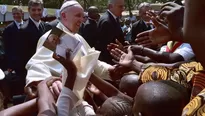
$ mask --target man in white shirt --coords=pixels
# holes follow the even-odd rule
[[[34,97],[34,91],[33,87],[35,87],[38,82],[44,80],[44,79],[49,77],[54,76],[60,77],[64,69],[64,67],[57,61],[52,57],[53,55],[53,51],[51,51],[43,46],[43,44],[48,36],[50,32],[50,31],[45,34],[39,39],[36,52],[26,65],[27,73],[26,81],[27,84],[25,88],[26,92],[30,97],[30,98]],[[56,27],[64,31],[65,33],[73,35],[75,38],[82,42],[82,46],[73,60],[75,64],[76,64],[80,63],[75,61],[78,59],[88,53],[88,51],[90,47],[84,39],[80,35],[76,33],[80,27],[80,25],[83,21],[83,9],[78,2],[74,1],[67,1],[67,2],[72,5],[65,6],[67,5],[62,6],[62,8],[60,14],[61,18],[60,19],[60,23]],[[109,80],[109,73],[114,71],[114,67],[106,63],[99,61],[98,61],[94,69],[94,74],[98,75],[98,76]],[[55,95],[58,96],[62,88],[62,84],[60,81],[56,81],[52,86],[52,90]],[[69,12],[71,8],[73,12]],[[75,9],[72,9],[74,7]]]

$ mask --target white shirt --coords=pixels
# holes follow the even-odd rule
[[[57,103],[58,115],[59,116],[88,116],[95,115],[95,113],[92,106],[87,103],[88,102],[83,101],[81,104],[77,105],[79,99],[78,98],[69,88],[63,87],[62,91],[60,95]]]
[[[39,20],[38,22],[33,19],[30,17],[29,18],[31,19],[38,29],[39,29],[39,26],[41,21]]]
[[[44,47],[43,44],[47,38],[50,32],[49,30],[48,32],[43,35],[39,40],[37,45],[37,49],[36,52],[28,62],[26,66],[27,72],[26,81],[26,85],[30,84],[31,82],[44,80],[49,77],[52,76],[56,76],[60,77],[60,76],[63,72],[64,68],[61,64],[52,57],[54,52]],[[104,62],[98,61],[94,69],[94,74],[100,77],[106,79],[110,81],[108,67],[109,69],[110,65]],[[79,59],[78,58],[83,56],[82,52],[89,52],[86,50],[90,49],[90,47],[83,37],[78,34],[75,34],[74,36],[81,41],[83,45],[73,60],[75,64],[79,62],[75,62],[75,59]],[[57,27],[65,32],[70,33],[68,29],[61,23],[60,22],[57,26]]]
[[[14,21],[18,29],[20,29],[20,25],[23,25],[23,21],[20,22]]]
[[[176,53],[180,55],[184,58],[185,61],[188,61],[192,59],[195,55],[190,45],[191,44],[186,43],[182,43],[173,53]],[[160,50],[162,52],[166,52],[166,45],[164,46],[162,46]]]

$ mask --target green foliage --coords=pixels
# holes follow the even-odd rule
[[[90,6],[97,6],[100,10],[102,13],[106,8],[107,10],[107,1],[109,0],[76,0],[85,8],[83,9],[87,9]],[[172,0],[125,0],[126,4],[126,10],[128,10],[130,6],[130,10],[135,9],[136,5],[137,5],[143,2],[156,3],[156,1],[161,2],[165,2],[170,1]],[[64,0],[44,0],[44,4],[46,5],[43,5],[47,8],[60,8],[60,7],[62,4]],[[21,2],[23,5],[27,5],[27,4],[29,0],[0,0],[0,4],[17,5]]]

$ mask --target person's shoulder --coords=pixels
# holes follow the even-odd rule
[[[188,48],[191,48],[192,49],[190,44],[188,43],[182,43],[180,47],[178,48],[186,48],[184,47]]]
[[[23,30],[24,30],[28,27],[29,23],[29,20],[27,20],[22,24],[24,25],[21,25],[20,29]]]
[[[105,21],[109,20],[108,12],[106,12],[100,17],[99,21]]]
[[[134,26],[136,26],[142,24],[144,22],[141,20],[136,21],[133,25]]]

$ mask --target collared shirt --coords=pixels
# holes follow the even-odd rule
[[[40,22],[35,21],[33,18],[29,17],[31,19],[38,29],[39,29],[39,27],[41,20],[38,21]]]
[[[18,29],[20,29],[20,25],[24,24],[23,23],[23,21],[20,22],[14,21]]]
[[[107,11],[113,16],[116,21],[118,17],[116,17],[110,10]]]
[[[94,21],[97,23],[97,21],[89,17],[87,18]]]

